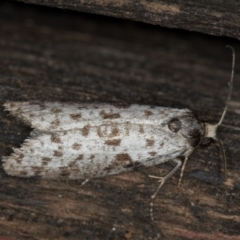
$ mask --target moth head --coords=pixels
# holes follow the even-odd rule
[[[187,139],[190,145],[194,148],[199,145],[200,142],[204,135],[205,130],[204,129],[204,123],[203,123],[199,120],[197,116],[195,116],[192,112],[188,112],[190,113],[184,115],[177,118],[172,118],[168,123],[168,127],[171,131],[180,135],[186,139]]]
[[[205,123],[205,133],[199,145],[202,147],[207,147],[211,145],[211,143],[216,142],[218,140],[216,134],[217,129],[218,125],[214,125],[207,123]]]

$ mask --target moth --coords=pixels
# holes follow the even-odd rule
[[[20,148],[15,148],[10,156],[3,157],[3,167],[9,175],[21,177],[40,177],[50,179],[89,179],[103,177],[130,171],[139,166],[148,167],[170,161],[175,162],[175,166],[165,177],[159,177],[160,183],[156,192],[151,196],[154,200],[158,191],[166,181],[170,177],[182,166],[180,182],[188,159],[196,147],[200,145],[209,145],[213,139],[218,142],[221,147],[224,159],[225,155],[221,143],[216,136],[217,129],[224,119],[231,96],[233,81],[235,58],[234,48],[230,47],[233,52],[232,74],[230,84],[230,89],[226,105],[219,123],[213,125],[202,121],[191,111],[187,109],[176,109],[152,106],[119,104],[98,104],[46,102],[8,102],[4,104],[5,109],[12,115],[23,121],[34,129],[29,139],[26,140]]]
[[[143,166],[147,167],[160,164],[172,160],[177,164],[174,171],[181,167],[181,160],[177,159],[183,156],[186,160],[194,149],[204,140],[210,137],[215,138],[215,131],[216,127],[202,122],[188,109],[176,109],[136,105],[84,104],[71,103],[71,104],[55,102],[9,102],[3,105],[11,114],[19,118],[34,128],[30,138],[26,140],[20,149],[15,149],[11,156],[3,158],[3,165],[6,172],[10,175],[24,177],[29,177],[36,176],[44,178],[55,179],[65,178],[72,179],[80,179],[97,178],[129,171],[138,166]]]

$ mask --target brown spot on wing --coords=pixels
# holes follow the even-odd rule
[[[103,110],[100,112],[100,116],[104,119],[113,119],[120,118],[120,114],[118,113],[113,113],[112,111],[108,113],[105,112],[105,110]]]
[[[115,139],[111,140],[106,140],[105,143],[106,145],[115,146],[119,146],[121,142],[121,139]]]
[[[51,141],[57,143],[61,143],[61,140],[58,134],[54,133],[51,135]]]
[[[79,154],[77,158],[76,157],[75,161],[82,160],[83,160],[84,155],[83,154]]]
[[[92,161],[95,157],[95,155],[93,154],[91,154],[90,158]]]
[[[34,172],[34,176],[40,176],[44,169],[43,167],[32,167],[32,171]]]
[[[72,145],[72,149],[77,150],[78,150],[83,146],[81,144],[75,143]]]
[[[56,157],[62,157],[63,155],[63,153],[59,151],[57,151],[55,150],[53,155]]]
[[[89,133],[90,129],[90,125],[89,124],[85,125],[82,129],[82,136],[83,136],[87,137]]]
[[[48,163],[52,161],[52,159],[47,157],[43,157],[41,162],[42,162],[43,167],[44,165],[48,165]]]
[[[117,154],[115,158],[116,161],[120,163],[119,164],[126,162],[132,162],[132,160],[130,156],[128,155],[130,154],[121,153],[123,154]]]
[[[158,153],[156,152],[152,151],[154,152],[149,152],[148,154],[152,156],[154,156]]]
[[[108,136],[110,137],[114,137],[119,135],[119,129],[115,126],[113,126],[112,129],[112,131],[110,135]]]
[[[144,112],[146,117],[148,117],[154,114],[153,113],[153,112],[149,110],[145,110]]]
[[[108,125],[104,126],[99,126],[97,129],[98,136],[101,138],[104,137],[109,137],[109,138],[118,136],[120,132],[117,126],[113,125]],[[110,132],[109,133],[109,128],[112,128],[110,130],[112,131]]]
[[[155,141],[151,139],[146,139],[146,146],[153,146]]]
[[[78,113],[74,114],[70,114],[70,118],[74,119],[72,120],[77,120],[81,119],[82,115],[81,117],[81,113]]]

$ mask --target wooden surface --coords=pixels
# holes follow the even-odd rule
[[[139,169],[131,173],[100,179],[92,180],[81,188],[81,181],[49,181],[33,178],[25,179],[8,176],[0,167],[0,240],[25,239],[135,239],[165,239],[186,239],[240,239],[240,194],[240,139],[240,72],[239,61],[240,51],[239,42],[231,39],[207,36],[181,31],[169,30],[154,26],[97,16],[13,3],[0,2],[0,105],[6,101],[25,100],[91,102],[122,102],[154,105],[179,108],[188,107],[210,122],[215,124],[220,118],[228,91],[227,83],[230,79],[231,63],[231,51],[225,48],[226,43],[235,46],[237,56],[233,97],[226,117],[218,132],[219,137],[223,142],[228,162],[227,181],[223,181],[223,164],[217,147],[213,146],[206,149],[198,149],[189,160],[181,187],[177,187],[179,172],[168,181],[157,197],[154,209],[155,225],[151,221],[149,215],[150,196],[157,188],[156,180],[148,178],[148,174],[164,176],[171,168],[171,163],[146,169]],[[31,129],[10,116],[0,107],[0,156],[11,154],[13,147],[18,147],[30,133]]]
[[[240,17],[239,10],[240,6],[240,2],[231,0],[227,1],[211,0],[200,0],[196,1],[190,0],[173,1],[165,0],[116,0],[106,0],[102,1],[96,0],[63,0],[59,1],[47,0],[17,0],[26,3],[42,5],[59,8],[71,10],[98,14],[120,18],[130,19],[132,20],[149,23],[155,25],[159,25],[165,27],[182,29],[220,36],[227,36],[240,39],[240,25],[239,27]]]

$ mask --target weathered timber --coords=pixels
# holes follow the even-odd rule
[[[218,132],[219,138],[223,140],[227,158],[227,181],[224,183],[223,164],[218,148],[213,146],[206,149],[197,149],[189,160],[181,186],[177,187],[179,172],[167,182],[160,192],[155,202],[154,213],[156,224],[151,223],[149,212],[150,195],[157,189],[157,181],[148,177],[149,174],[162,176],[172,168],[171,164],[162,165],[146,169],[137,169],[133,172],[101,179],[92,180],[81,188],[81,181],[50,181],[32,178],[25,179],[8,176],[0,166],[0,239],[110,239],[158,239],[182,239],[240,239],[239,225],[240,221],[239,193],[240,187],[240,136],[240,72],[239,61],[240,51],[239,42],[232,39],[213,37],[189,32],[164,29],[160,27],[109,18],[16,3],[1,2],[0,11],[0,106],[6,101],[27,101],[31,100],[89,102],[120,102],[144,104],[181,108],[187,107],[193,110],[211,123],[216,123],[220,118],[226,99],[231,70],[231,51],[224,46],[231,43],[236,49],[236,67],[233,97],[223,125]],[[0,107],[0,156],[12,153],[12,147],[18,147],[30,135],[31,129],[9,115]]]
[[[199,1],[185,0],[180,1],[158,0],[152,0],[148,1],[144,0],[139,0],[135,1],[129,0],[106,0],[102,1],[96,0],[70,0],[66,1],[38,0],[19,0],[20,2],[42,5],[59,8],[91,13],[99,14],[121,18],[129,19],[137,21],[144,22],[169,28],[175,28],[182,29],[220,36],[227,36],[240,39],[240,13],[239,15],[240,2],[231,0],[229,1],[203,0]]]

